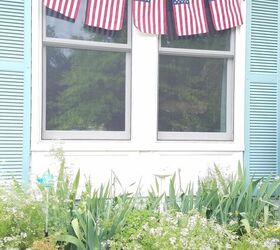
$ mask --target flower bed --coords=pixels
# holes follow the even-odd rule
[[[116,183],[104,185],[97,190],[93,190],[89,180],[79,200],[75,200],[80,177],[79,171],[73,180],[67,176],[64,165],[66,160],[62,157],[60,170],[56,182],[51,185],[44,185],[41,180],[39,184],[40,196],[24,192],[16,182],[10,189],[4,188],[0,189],[0,249],[31,249],[35,250],[62,249],[77,249],[81,250],[104,249],[207,249],[279,249],[280,237],[279,208],[273,202],[279,199],[279,191],[280,183],[279,179],[268,178],[260,180],[248,180],[243,170],[240,166],[237,175],[229,178],[224,177],[217,166],[206,178],[199,181],[197,190],[193,191],[191,183],[183,193],[181,188],[176,187],[175,176],[170,179],[169,192],[165,193],[158,193],[158,182],[149,193],[149,197],[142,198],[138,193],[130,194],[125,192],[117,196],[112,197]],[[44,233],[50,235],[46,239]]]

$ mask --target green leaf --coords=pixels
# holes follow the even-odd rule
[[[81,242],[83,239],[80,229],[79,222],[77,218],[76,218],[72,220],[71,225],[77,237]]]
[[[71,235],[60,235],[56,237],[56,240],[59,241],[73,244],[74,245],[80,250],[86,250],[85,246],[83,245],[82,241],[75,237]]]
[[[251,229],[250,224],[248,220],[249,219],[243,219],[242,218],[241,223],[244,227],[249,236],[251,236]]]

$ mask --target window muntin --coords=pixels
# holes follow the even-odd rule
[[[189,38],[170,41],[167,37],[162,37],[159,48],[159,79],[158,114],[158,140],[233,140],[233,105],[234,39],[234,31],[228,31],[208,35],[194,36]],[[219,41],[219,36],[223,38]]]
[[[90,30],[84,27],[81,13],[84,13],[86,0],[82,0],[78,17],[75,23],[63,20],[57,17],[51,16],[44,11],[43,23],[44,27],[43,32],[43,111],[42,138],[44,139],[130,139],[130,109],[131,47],[131,13],[127,12],[125,22],[122,31],[112,32],[101,30]]]

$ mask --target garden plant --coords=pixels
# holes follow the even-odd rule
[[[227,178],[217,165],[209,172],[208,176],[199,180],[195,190],[193,183],[189,183],[184,191],[178,183],[183,183],[178,174],[171,177],[168,192],[159,193],[159,180],[155,179],[155,185],[151,187],[147,197],[141,195],[139,187],[135,193],[129,193],[125,191],[116,195],[115,189],[116,183],[108,183],[95,190],[88,178],[84,189],[77,195],[80,179],[80,171],[72,178],[67,172],[64,155],[59,153],[60,167],[55,183],[51,186],[47,187],[40,182],[38,186],[39,193],[26,192],[15,180],[9,188],[1,187],[0,192],[0,249],[26,249],[41,250],[63,249],[78,250],[113,249],[141,249],[145,250],[162,249],[189,249],[193,250],[216,249],[279,249],[280,245],[279,194],[280,182],[279,178],[270,177],[259,179],[249,178],[245,170],[239,164],[237,173]],[[48,237],[45,236],[46,222],[48,226]],[[46,205],[46,196],[48,201]]]

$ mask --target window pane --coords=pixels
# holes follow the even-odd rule
[[[227,59],[221,59],[189,58],[187,57],[167,56],[160,55],[159,76],[159,113],[158,125],[159,131],[190,132],[226,132],[226,105]]]
[[[46,50],[46,130],[88,130],[111,131],[125,131],[125,53],[93,51],[47,47]]]
[[[95,32],[91,29],[84,27],[86,8],[86,0],[81,0],[81,3],[77,19],[73,22],[62,20],[64,19],[57,18],[57,15],[53,13],[49,10],[47,10],[46,21],[46,36],[49,37],[68,39],[74,39],[94,41],[108,42],[117,43],[127,43],[127,11],[125,11],[124,23],[122,31],[114,31],[116,32],[101,30]]]
[[[161,36],[161,46],[164,47],[180,48],[191,49],[215,50],[230,51],[230,40],[231,30],[219,31],[220,32],[215,31],[212,21],[211,13],[210,11],[209,0],[204,0],[206,17],[209,31],[209,33],[190,36],[186,36],[180,37],[176,35],[175,27],[174,24],[173,9],[172,0],[167,0],[167,10],[168,36]]]
[[[178,37],[177,39],[170,41],[167,36],[162,36],[161,39],[161,46],[164,47],[180,48],[191,49],[217,50],[228,51],[230,50],[230,37],[231,33],[230,30],[225,30],[225,31],[207,34],[207,35],[192,36],[186,37]]]

